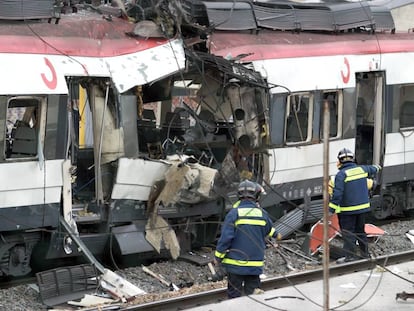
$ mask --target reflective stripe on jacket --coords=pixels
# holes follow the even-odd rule
[[[335,184],[335,176],[333,175],[332,177],[331,175],[328,184],[328,193],[330,197],[333,195],[333,191]],[[374,180],[371,178],[367,178],[367,184],[368,190],[370,190],[372,189],[374,184]]]
[[[381,167],[374,165],[357,165],[354,163],[350,162],[348,163],[344,163],[341,167],[335,178],[333,193],[329,205],[331,212],[339,213],[356,214],[366,212],[368,211],[370,207],[367,178],[375,176]]]
[[[272,226],[272,222],[266,211],[257,206],[256,203],[248,200],[243,200],[235,207],[230,210],[226,216],[222,226],[221,233],[214,256],[221,260],[223,266],[228,272],[243,275],[259,275],[263,272],[265,243],[266,236],[275,237],[277,234]]]

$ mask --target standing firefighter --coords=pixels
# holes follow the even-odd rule
[[[343,253],[344,257],[338,259],[337,263],[352,261],[358,258],[355,252],[357,242],[360,250],[360,258],[369,258],[368,245],[367,236],[365,232],[365,218],[370,209],[369,192],[368,187],[367,178],[375,176],[381,168],[379,165],[357,165],[354,161],[354,153],[345,147],[338,152],[338,165],[339,171],[336,175],[333,191],[329,204],[330,212],[337,213],[342,236],[344,241],[343,248]]]
[[[272,226],[272,222],[267,213],[260,206],[258,201],[261,194],[264,192],[262,187],[258,184],[248,180],[243,180],[238,187],[238,193],[239,203],[232,208],[226,216],[222,228],[221,235],[219,239],[215,253],[215,264],[221,263],[227,272],[228,282],[228,297],[233,298],[240,297],[243,292],[247,295],[253,294],[255,289],[259,289],[261,284],[259,275],[263,273],[265,242],[266,237],[281,239],[281,235],[276,232]]]

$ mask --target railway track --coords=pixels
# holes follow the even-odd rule
[[[172,298],[136,305],[131,305],[121,309],[130,311],[141,310],[149,311],[164,310],[162,311],[183,310],[195,307],[219,302],[226,299],[226,288],[220,288],[214,290]],[[339,276],[365,270],[369,270],[377,266],[382,266],[384,267],[409,261],[414,259],[414,250],[394,254],[385,256],[381,256],[371,260],[361,260],[338,265],[334,264],[330,266],[330,277]],[[321,280],[323,276],[323,268],[309,271],[291,274],[284,276],[273,277],[262,281],[262,289],[266,291],[313,281]]]
[[[36,279],[34,276],[30,276],[28,277],[15,278],[13,279],[1,280],[0,285],[0,290],[3,289],[7,289],[16,286],[22,285],[26,285],[32,283],[36,283]]]

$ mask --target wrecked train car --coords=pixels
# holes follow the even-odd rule
[[[173,15],[155,11],[172,27],[154,33],[154,22],[136,20],[131,24],[123,9],[102,5],[97,8],[88,3],[57,9],[50,0],[50,7],[37,7],[35,15],[29,6],[23,11],[2,11],[0,29],[0,55],[2,66],[0,90],[1,153],[0,168],[2,179],[0,183],[1,272],[2,276],[20,276],[67,262],[83,261],[82,252],[73,240],[80,239],[99,260],[110,259],[106,264],[120,266],[160,257],[177,257],[190,249],[213,243],[227,203],[222,194],[238,182],[240,175],[248,177],[259,169],[261,159],[256,155],[267,140],[267,87],[260,75],[251,70],[207,53],[184,48],[184,42],[178,34]]]
[[[0,88],[2,130],[2,157],[0,168],[2,172],[1,194],[2,274],[13,276],[25,275],[35,267],[41,269],[59,258],[77,258],[79,252],[71,237],[72,233],[78,234],[90,250],[98,256],[102,256],[110,244],[120,255],[147,251],[153,249],[143,236],[147,217],[145,206],[153,181],[161,177],[168,164],[157,164],[139,159],[137,122],[140,105],[138,91],[153,82],[180,71],[185,65],[184,51],[180,39],[158,39],[138,40],[127,35],[135,26],[119,18],[111,19],[90,10],[81,10],[77,13],[55,16],[48,10],[41,16],[25,16],[22,22],[15,17],[0,24],[2,69]],[[62,221],[69,223],[73,232],[65,232]],[[128,196],[128,192],[133,192],[138,186],[137,194]],[[141,177],[143,172],[147,175],[144,184]]]
[[[212,54],[228,58],[260,72],[269,85],[269,145],[263,159],[265,182],[268,194],[261,203],[277,220],[274,225],[286,237],[304,225],[315,223],[323,216],[323,130],[324,106],[327,102],[330,113],[329,124],[329,160],[330,174],[336,174],[336,158],[338,150],[345,147],[355,152],[357,162],[363,164],[379,164],[384,168],[376,181],[371,200],[372,216],[377,219],[392,217],[405,217],[413,211],[413,118],[412,110],[414,97],[413,55],[414,51],[412,29],[396,29],[405,15],[401,14],[386,1],[348,2],[335,3],[331,2],[305,3],[289,1],[183,1],[183,5],[193,22],[204,26],[210,31],[207,46]],[[402,10],[412,10],[412,3],[404,2]]]

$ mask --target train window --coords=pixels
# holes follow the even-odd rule
[[[342,120],[340,117],[342,114],[342,93],[339,91],[323,91],[323,97],[321,109],[320,137],[323,138],[323,123],[324,121],[323,114],[324,109],[323,102],[328,101],[330,115],[329,113],[329,138],[335,138],[340,136],[340,132]]]
[[[16,98],[11,98],[8,102],[7,108],[6,143],[5,154],[6,158],[17,158],[38,157],[38,145],[39,129],[41,122],[41,99],[30,97],[18,97]]]
[[[405,84],[403,85],[396,85],[392,87],[392,92],[393,96],[392,101],[394,103],[393,108],[393,114],[392,131],[395,132],[406,129],[410,129],[414,128],[414,84]]]
[[[410,128],[414,127],[414,101],[404,101],[401,107],[400,118],[400,128]]]
[[[311,130],[313,114],[313,96],[309,93],[301,93],[299,94],[293,94],[288,96],[287,103],[286,125],[285,134],[286,143],[290,143],[305,142],[310,141],[311,137]]]

